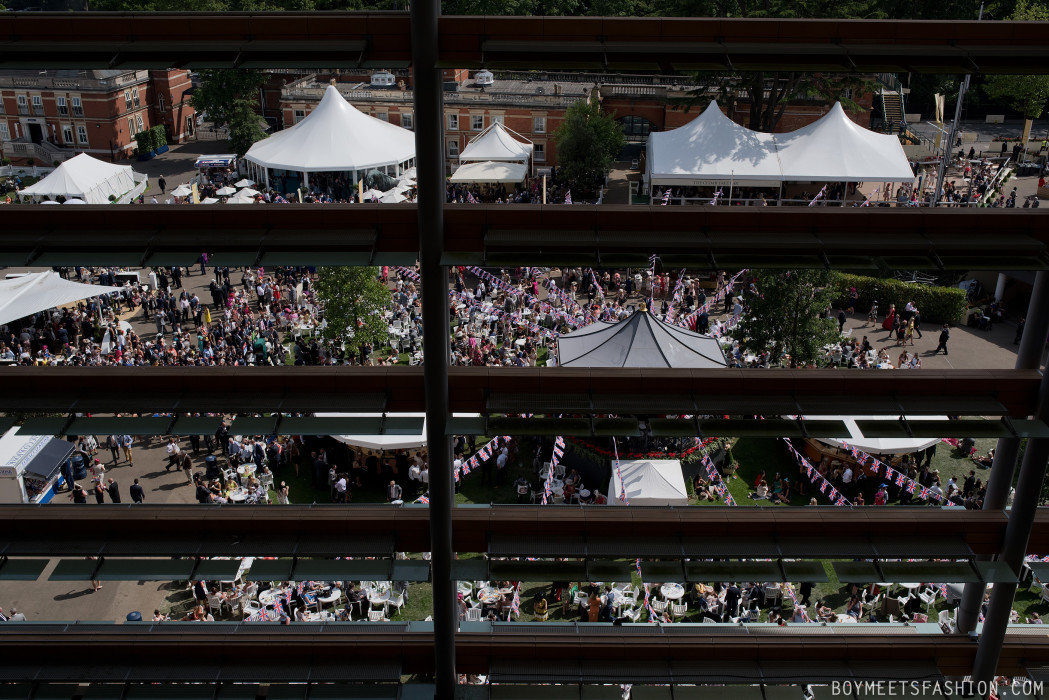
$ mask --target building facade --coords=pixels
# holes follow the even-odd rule
[[[48,165],[84,152],[103,160],[117,161],[133,157],[136,133],[157,125],[165,125],[169,143],[180,143],[193,134],[195,127],[194,111],[189,102],[190,80],[188,70],[6,70],[0,72],[0,152],[13,163]]]

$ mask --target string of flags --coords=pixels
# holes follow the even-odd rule
[[[511,436],[496,436],[478,450],[468,459],[463,462],[461,469],[461,476],[464,477],[469,474],[472,470],[480,467],[483,462],[491,458],[498,448],[501,439],[506,445],[511,441]],[[454,475],[456,483],[460,481],[460,470],[456,470]]]
[[[686,268],[682,268],[673,291],[671,305],[665,320],[667,324],[672,324],[677,305],[681,300],[682,296],[681,290],[683,285],[683,281],[686,270]]]
[[[717,289],[713,298],[709,299],[705,303],[690,314],[678,321],[677,325],[685,327],[694,328],[696,321],[701,314],[705,311],[709,312],[710,307],[714,304],[718,303],[733,286],[738,279],[749,270],[743,269],[736,274],[721,287]]]
[[[947,498],[942,494],[938,494],[890,466],[883,463],[872,456],[847,444],[843,440],[842,445],[846,448],[861,467],[870,466],[873,470],[876,476],[892,481],[895,485],[904,489],[910,494],[915,495],[924,500],[934,498],[938,501],[946,502]]]
[[[671,197],[671,189],[667,188],[664,192],[662,199],[662,205],[664,206],[668,205]]]
[[[516,618],[520,618],[520,604],[519,585],[514,587],[514,595],[511,604],[511,612]]]
[[[810,202],[808,206],[815,206],[818,200],[819,200],[825,196],[827,188],[827,185],[824,185],[823,187]]]
[[[563,436],[556,436],[550,463],[550,470],[544,477],[544,490],[541,503],[545,506],[549,502],[551,495],[550,481],[553,477],[555,468],[563,457],[564,455],[565,444]]]
[[[846,499],[801,453],[797,451],[791,443],[789,438],[781,438],[795,458],[802,467],[812,483],[819,483],[819,490],[830,499],[833,504],[837,506],[852,506],[851,502]]]
[[[621,466],[615,437],[612,438],[615,460],[615,465],[617,473],[621,486],[621,491],[619,499],[624,505],[629,505],[625,484],[621,470]]]
[[[719,201],[723,194],[723,189],[719,188],[714,194],[712,199],[710,203],[712,206],[717,205]]]
[[[708,455],[704,454],[700,460],[705,469],[711,484],[723,499],[726,505],[737,505],[713,462]]]
[[[656,262],[659,257],[655,254],[650,256],[651,269],[649,278],[650,280],[650,294],[648,302],[648,308],[649,312],[654,313],[654,300],[655,284]]]
[[[513,295],[523,295],[530,306],[539,303],[541,310],[563,321],[567,324],[573,327],[578,326],[578,321],[573,317],[561,310],[557,309],[522,290],[518,289],[507,283],[500,278],[485,271],[478,267],[473,266],[466,268],[472,273],[477,276],[490,282],[501,289]]]

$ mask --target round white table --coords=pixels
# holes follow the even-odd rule
[[[664,583],[661,587],[661,593],[664,598],[668,600],[679,600],[684,596],[685,590],[682,585],[675,583]]]
[[[563,480],[558,479],[554,478],[549,479],[549,483],[551,490],[563,489],[564,484]]]
[[[579,493],[580,497],[585,499],[590,497],[592,495],[591,494],[590,490],[586,489],[581,489]]]
[[[390,593],[388,589],[381,592],[375,591],[368,592],[368,599],[371,604],[376,605],[384,605],[390,600]]]
[[[258,601],[262,606],[267,607],[274,605],[279,598],[283,595],[283,592],[278,589],[268,589],[258,594]]]
[[[247,491],[243,489],[238,489],[230,495],[230,501],[237,503],[242,503],[246,500],[247,496]]]
[[[237,472],[241,477],[248,476],[252,476],[255,471],[255,466],[252,462],[247,464],[242,464],[237,467]]]
[[[477,599],[482,603],[491,605],[496,603],[502,599],[503,595],[499,590],[493,587],[486,587],[479,590],[477,594]]]
[[[912,592],[920,588],[921,584],[919,583],[899,583],[900,586],[906,589],[910,592]]]
[[[318,603],[321,605],[329,605],[337,603],[341,597],[341,589],[333,586],[331,592],[326,596],[317,598]]]

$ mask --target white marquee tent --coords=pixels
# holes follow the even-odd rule
[[[647,149],[646,179],[650,186],[720,186],[734,181],[754,186],[777,186],[785,182],[909,182],[914,178],[909,162],[897,137],[875,133],[852,122],[839,103],[816,122],[790,133],[770,134],[753,131],[732,122],[712,101],[700,116],[681,128],[649,134]]]
[[[131,166],[111,164],[82,153],[63,162],[50,174],[36,183],[22,190],[21,193],[36,198],[52,198],[61,196],[67,199],[78,198],[89,204],[109,204],[111,194],[118,200],[134,192],[139,185],[144,186],[146,175],[134,172]]]
[[[873,455],[894,454],[906,454],[925,449],[940,442],[938,438],[889,438],[865,437],[855,421],[873,421],[877,420],[892,421],[898,420],[898,416],[804,416],[810,420],[843,420],[851,435],[849,440],[831,439],[819,439],[822,443],[843,449],[843,443]],[[933,416],[908,416],[907,421],[936,420],[948,420],[947,416]]]
[[[115,287],[85,284],[64,280],[55,271],[48,271],[29,274],[0,281],[0,324],[5,324],[41,311],[91,297],[120,291],[124,291],[122,287]]]
[[[506,162],[480,161],[462,164],[448,180],[453,183],[506,183],[510,184],[523,183],[528,173],[528,168],[526,164]]]
[[[499,122],[494,122],[470,141],[459,157],[460,162],[475,161],[487,161],[510,162],[522,161],[527,163],[533,152],[533,144],[526,138],[509,129]]]
[[[680,461],[676,460],[628,460],[621,462],[622,483],[613,463],[612,476],[608,488],[608,505],[640,505],[651,506],[688,505],[688,496]],[[623,483],[625,483],[627,503],[619,499],[623,494]]]
[[[334,439],[345,444],[377,450],[390,450],[414,448],[426,446],[426,425],[424,413],[397,413],[389,417],[422,419],[421,426],[418,430],[413,429],[407,432],[381,434],[331,435]],[[314,415],[319,418],[355,418],[376,420],[382,417],[382,413],[318,413]],[[452,416],[476,418],[479,414],[463,414],[457,413]]]
[[[558,342],[558,364],[563,367],[635,367],[658,368],[710,368],[723,367],[727,364],[718,339],[665,323],[647,311],[638,311],[622,321],[614,323],[600,321],[561,336]]]
[[[356,182],[370,170],[377,169],[391,176],[396,176],[415,163],[415,134],[408,130],[362,113],[346,101],[335,86],[328,85],[318,106],[301,122],[252,145],[244,159],[254,167],[253,180],[270,184],[270,170],[280,170],[303,174],[307,179],[310,172],[340,172],[350,174],[351,181]]]

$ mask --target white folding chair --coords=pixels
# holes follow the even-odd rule
[[[207,599],[209,608],[209,611],[214,611],[221,615],[222,609],[226,602],[220,595],[209,595]]]
[[[481,621],[481,610],[478,606],[478,608],[468,608],[466,612],[466,621]]]
[[[389,615],[389,610],[391,606],[396,608],[400,613],[400,609],[405,605],[404,595],[401,593],[393,593],[385,604],[385,610],[387,615]]]
[[[687,604],[671,604],[671,613],[674,618],[678,618],[683,617],[687,615]]]
[[[939,592],[934,588],[927,588],[919,593],[919,598],[926,604],[927,612],[928,614],[931,610],[931,605],[935,603]]]
[[[368,614],[368,619],[370,622],[389,621],[385,618],[385,614],[383,610],[371,610]]]
[[[654,610],[658,613],[661,613],[665,611],[667,604],[665,601],[657,600],[650,600],[650,604],[653,610]]]
[[[638,622],[638,620],[642,611],[640,608],[633,608],[635,609],[623,610],[620,611],[620,616],[628,618],[631,622]]]

